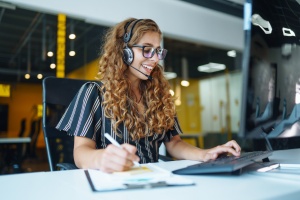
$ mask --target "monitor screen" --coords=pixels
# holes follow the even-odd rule
[[[264,133],[270,140],[277,141],[278,145],[288,141],[282,139],[291,138],[300,138],[300,19],[300,0],[288,0],[284,1],[280,0],[247,0],[245,4],[244,12],[245,47],[243,55],[243,90],[242,103],[241,128],[240,133],[243,137],[250,138],[262,138]]]

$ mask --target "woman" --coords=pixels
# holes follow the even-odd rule
[[[184,159],[206,161],[217,158],[218,154],[230,153],[236,156],[240,154],[240,146],[234,141],[230,141],[223,145],[210,149],[202,150],[182,141],[179,135],[182,133],[176,115],[174,100],[169,92],[170,87],[163,75],[163,68],[157,63],[165,58],[167,51],[160,46],[162,37],[161,31],[155,22],[149,19],[138,19],[130,18],[118,24],[107,32],[99,65],[98,82],[88,83],[83,86],[73,100],[57,126],[58,130],[63,130],[75,136],[74,147],[74,159],[77,167],[99,169],[106,172],[122,171],[130,169],[136,161],[142,163],[157,162],[159,146],[164,143],[169,154],[176,159]],[[108,133],[120,143],[122,148],[113,145],[104,137],[104,133]]]

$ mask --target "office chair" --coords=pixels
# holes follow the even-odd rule
[[[20,130],[18,136],[19,137],[23,137],[26,129],[26,118],[23,118],[21,121],[20,126]]]
[[[41,126],[41,118],[36,118],[38,119],[32,119],[30,124],[30,130],[28,136],[29,137],[31,138],[31,142],[27,144],[26,145],[25,151],[24,154],[25,157],[33,158],[37,158],[36,150],[38,135],[39,137]]]
[[[77,168],[74,163],[73,156],[74,137],[68,135],[64,132],[58,131],[55,127],[64,113],[65,110],[76,94],[82,85],[89,81],[84,80],[50,77],[46,77],[43,81],[42,85],[43,89],[43,118],[42,122],[45,142],[50,171],[59,170],[64,170],[75,169]]]
[[[29,144],[25,144],[19,143],[20,144],[8,145],[2,145],[0,149],[0,174],[19,173],[23,172],[22,165],[26,155],[26,151],[28,147]],[[18,137],[24,137],[24,135],[26,131],[26,118],[23,118],[20,122],[20,128],[19,132]]]

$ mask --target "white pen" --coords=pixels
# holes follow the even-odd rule
[[[105,133],[104,136],[114,145],[120,148],[122,148],[120,144],[113,138],[107,133]],[[133,161],[135,167],[140,167],[140,165],[137,161]]]

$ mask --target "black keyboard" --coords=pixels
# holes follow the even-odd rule
[[[242,154],[238,157],[232,156],[221,156],[215,160],[210,161],[197,164],[173,171],[174,174],[187,175],[203,174],[214,173],[218,173],[239,172],[242,168],[257,162],[264,160],[262,159],[267,159],[271,154],[272,156],[272,151],[255,151],[251,152],[247,152],[241,153]]]

